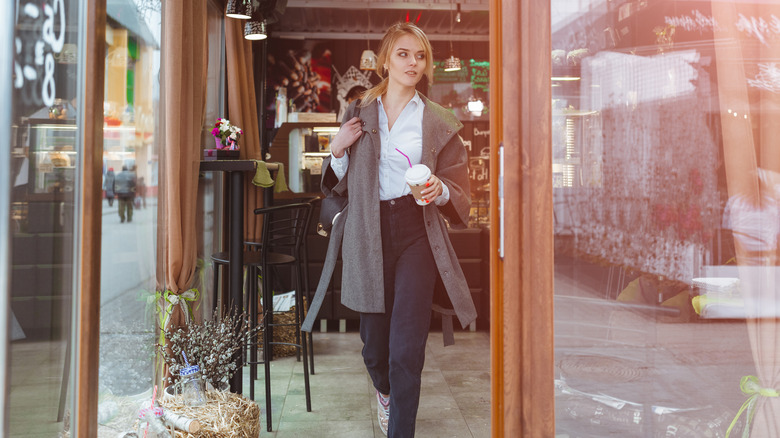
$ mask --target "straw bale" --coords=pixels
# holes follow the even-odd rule
[[[167,397],[160,400],[160,405],[164,408],[184,417],[195,419],[200,423],[200,430],[194,434],[180,430],[172,430],[172,438],[258,438],[261,429],[260,416],[261,412],[259,406],[253,401],[241,395],[225,391],[207,391],[207,404],[199,407],[190,407],[185,405],[181,395]]]
[[[289,326],[277,326],[273,327],[273,342],[297,343],[296,336],[296,326],[291,325]],[[274,357],[288,357],[296,354],[297,347],[290,345],[284,345],[272,344]],[[274,324],[295,324],[295,311],[293,307],[293,310],[285,312],[274,312]],[[263,344],[262,340],[262,336],[258,336],[258,348],[262,348]]]
[[[298,328],[295,324],[295,316],[296,308],[293,306],[290,311],[280,312],[274,312],[273,316],[274,324],[289,324],[291,325],[273,326],[273,342],[280,342],[293,344],[298,342],[296,336],[298,332]],[[290,345],[283,345],[273,344],[273,353],[274,357],[288,357],[296,354],[298,347]],[[308,310],[307,297],[303,296],[304,308],[304,318]],[[262,336],[258,336],[258,348],[262,348],[263,344],[262,340]]]

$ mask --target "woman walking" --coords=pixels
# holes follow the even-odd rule
[[[341,291],[343,305],[360,313],[360,331],[364,361],[377,393],[378,417],[382,431],[391,437],[413,437],[420,395],[421,379],[436,279],[441,278],[461,324],[465,327],[476,318],[476,312],[464,277],[449,239],[445,219],[453,226],[463,227],[467,222],[470,205],[466,149],[457,133],[463,126],[453,114],[416,91],[416,86],[424,75],[431,81],[433,69],[431,45],[423,31],[412,23],[399,23],[390,27],[383,38],[378,56],[382,81],[349,106],[340,130],[331,143],[332,156],[323,162],[323,186],[325,192],[348,193],[348,207],[335,219],[330,246],[342,244],[343,269]],[[424,164],[432,171],[422,192],[422,206],[416,203],[405,180],[405,172],[414,164]],[[335,253],[329,247],[327,265],[335,263]],[[320,287],[329,281],[329,274],[324,274]]]

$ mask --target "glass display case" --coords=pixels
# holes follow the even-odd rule
[[[28,193],[35,194],[72,193],[74,189],[77,134],[77,127],[72,120],[29,119],[22,129],[27,137],[27,141],[22,143],[29,152],[29,176]]]
[[[291,191],[298,193],[319,193],[323,159],[330,155],[330,142],[333,136],[338,132],[339,126],[337,122],[297,123],[288,122],[282,126],[287,129],[288,143],[288,153],[289,173],[288,184]]]

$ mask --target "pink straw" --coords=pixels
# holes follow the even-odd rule
[[[412,166],[410,158],[400,150],[397,148],[395,148],[395,150],[402,154],[407,160],[409,164],[410,169]]]

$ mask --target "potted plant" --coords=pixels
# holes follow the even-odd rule
[[[215,389],[226,389],[227,383],[234,373],[238,371],[234,355],[239,354],[262,327],[251,327],[249,321],[245,319],[244,314],[236,315],[228,315],[219,320],[210,320],[184,327],[175,327],[164,330],[166,342],[155,344],[170,371],[165,383],[169,385],[173,384],[178,377],[181,370],[185,367],[184,352],[190,364],[198,364],[202,375]]]

